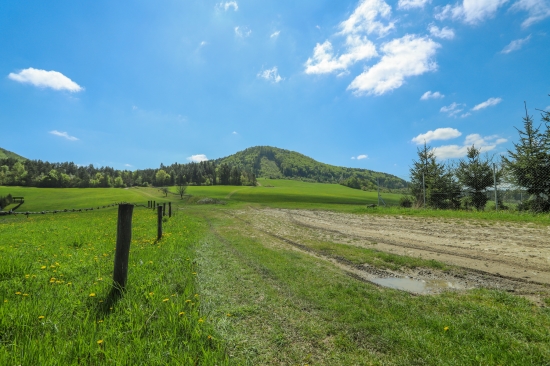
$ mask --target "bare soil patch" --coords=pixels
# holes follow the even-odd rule
[[[372,249],[405,256],[432,259],[457,267],[448,272],[421,268],[395,271],[383,270],[367,265],[357,266],[341,258],[323,256],[328,260],[339,266],[352,276],[371,281],[375,278],[408,278],[423,281],[434,286],[423,293],[437,293],[443,290],[457,290],[482,287],[500,289],[528,297],[542,304],[541,299],[550,295],[550,228],[527,224],[491,223],[470,220],[368,215],[358,215],[319,211],[275,209],[268,208],[233,211],[233,215],[257,229],[278,239],[294,249],[322,257],[319,253],[314,253],[300,242],[313,239]]]

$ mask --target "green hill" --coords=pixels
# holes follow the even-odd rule
[[[5,159],[12,158],[18,160],[27,160],[27,159],[19,155],[7,150],[0,148],[0,159]]]
[[[368,190],[376,189],[378,179],[382,187],[393,189],[406,188],[407,181],[390,174],[363,169],[339,167],[319,162],[311,158],[299,153],[283,149],[267,146],[256,146],[244,150],[224,158],[216,159],[217,164],[227,164],[231,166],[237,166],[244,170],[253,172],[257,177],[277,179],[277,178],[296,179],[305,181],[331,183],[339,183],[354,188],[360,188]]]

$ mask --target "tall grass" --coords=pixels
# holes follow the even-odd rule
[[[116,237],[117,209],[101,211],[12,219],[0,225],[0,365],[117,364],[146,364],[154,365],[177,364],[225,364],[226,358],[222,344],[211,326],[211,318],[200,310],[203,299],[196,285],[198,269],[193,256],[194,248],[204,234],[205,226],[200,219],[180,215],[165,222],[164,238],[157,242],[155,213],[144,209],[134,209],[133,228],[127,290],[120,299],[111,295],[111,283]]]

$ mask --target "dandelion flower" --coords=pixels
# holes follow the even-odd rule
[[[41,266],[42,271],[43,270],[46,269],[46,266]]]
[[[232,316],[230,313],[225,314],[229,317]]]
[[[166,298],[161,301],[165,302],[168,302],[169,300],[169,298]]]
[[[97,343],[99,345],[101,345],[105,342],[102,340],[98,340]]]
[[[5,298],[4,303],[7,303],[9,301],[6,299]]]
[[[25,293],[21,296],[25,296],[25,297],[29,295]]]
[[[152,296],[154,295],[154,292],[150,292],[149,295]]]
[[[203,323],[205,321],[201,318],[199,318],[198,322],[201,323]]]
[[[17,291],[19,292],[14,293],[17,295],[21,295],[21,292]]]
[[[181,316],[185,314],[185,312],[179,312],[179,316]],[[6,299],[6,301],[7,301],[7,300]]]
[[[37,318],[41,320],[45,318],[46,317],[42,315]]]
[[[90,292],[89,297],[94,297],[97,295],[95,293],[91,293]]]
[[[449,326],[445,326],[444,329],[444,331],[448,331],[449,330]]]
[[[191,302],[191,300],[187,300],[184,302],[189,303]]]
[[[197,298],[197,297],[200,295],[196,294],[193,296]]]
[[[210,340],[212,339],[212,336],[210,335],[209,334],[207,338]]]
[[[192,272],[193,275],[197,275],[197,273],[196,272]]]
[[[103,320],[98,320],[98,323],[103,323]]]

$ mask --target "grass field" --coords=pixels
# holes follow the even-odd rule
[[[376,198],[376,193],[357,191],[341,186],[261,179],[262,187],[188,187],[192,198],[164,197],[157,189],[43,189],[0,187],[0,193],[25,196],[24,210],[82,208],[122,201],[144,203],[148,200],[175,202],[175,216],[165,221],[165,236],[157,243],[154,211],[135,207],[127,293],[118,301],[109,297],[116,235],[116,208],[89,212],[0,218],[0,364],[45,365],[68,364],[167,364],[238,365],[279,364],[298,365],[413,364],[450,365],[547,364],[550,359],[550,309],[505,292],[481,289],[430,296],[419,296],[380,287],[351,278],[331,263],[287,248],[275,239],[266,237],[226,213],[249,206],[326,209],[364,214],[421,214],[396,208],[364,209],[365,203]],[[348,258],[355,264],[370,263],[385,268],[395,269],[401,266],[424,266],[428,268],[445,268],[442,264],[411,259],[324,241],[307,243],[313,248]],[[193,205],[200,196],[227,201],[226,205]],[[508,220],[507,216],[485,213],[488,220]],[[425,215],[445,215],[446,211],[416,210]],[[521,219],[543,222],[547,218],[530,215]],[[478,218],[463,212],[463,218]]]

